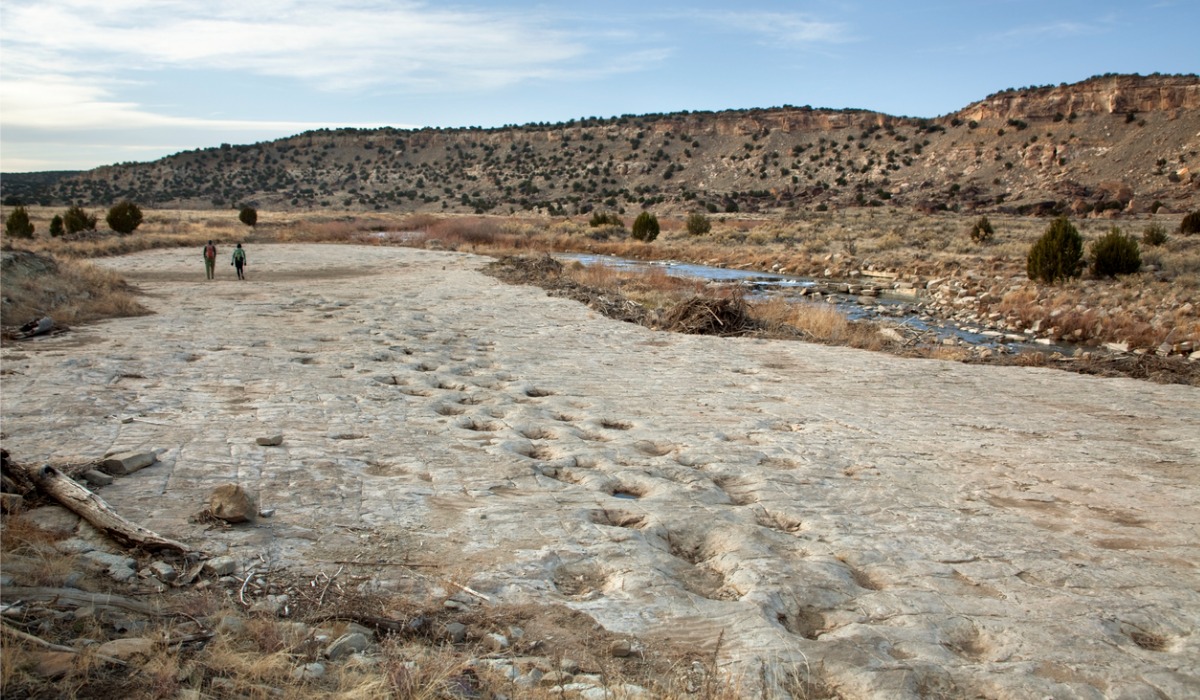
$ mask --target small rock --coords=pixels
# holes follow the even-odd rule
[[[610,646],[609,650],[612,657],[617,658],[626,658],[634,653],[634,648],[632,643],[627,640],[615,640]]]
[[[445,631],[450,638],[452,643],[459,644],[465,642],[467,633],[467,628],[464,624],[456,622],[450,622],[445,627]]]
[[[311,681],[320,679],[324,676],[326,669],[325,665],[318,662],[304,664],[304,665],[293,670],[291,675],[294,680],[299,681]]]
[[[165,562],[159,561],[154,561],[148,568],[153,576],[164,582],[169,582],[173,581],[177,578],[178,574],[177,570],[171,565]]]
[[[283,440],[283,434],[277,434],[269,437],[260,437],[256,439],[256,443],[261,446],[278,446],[282,444]]]
[[[261,612],[273,615],[278,615],[285,607],[289,599],[288,594],[269,594],[263,599],[256,601],[250,608],[250,612]]]
[[[259,510],[258,515],[263,518],[269,518],[273,517],[276,512],[276,508],[265,508]]]
[[[499,633],[490,633],[485,635],[482,641],[484,646],[490,650],[496,652],[502,651],[506,649],[510,646],[510,642],[506,636]]]
[[[96,650],[98,654],[112,657],[123,660],[128,660],[136,656],[148,657],[152,655],[155,646],[152,639],[140,638],[133,638],[116,639],[99,645]]]
[[[20,512],[24,506],[24,500],[22,496],[16,494],[6,493],[0,493],[0,509],[5,513],[13,513]]]
[[[208,574],[214,576],[226,576],[234,573],[237,569],[237,562],[233,557],[227,556],[220,556],[209,560],[204,563],[203,571]]]
[[[573,681],[573,675],[564,671],[558,670],[543,674],[539,680],[539,684],[545,687],[565,685]]]
[[[221,617],[214,629],[219,633],[235,637],[241,636],[246,630],[246,626],[243,620],[237,616],[227,615]]]
[[[111,475],[118,476],[128,475],[153,464],[157,461],[157,454],[153,452],[124,452],[107,457],[99,463],[99,470]]]
[[[368,644],[367,637],[360,633],[355,632],[343,635],[328,646],[324,652],[324,656],[329,659],[335,661],[345,657],[353,653],[362,651],[366,649]]]
[[[564,656],[559,663],[559,669],[564,672],[570,675],[574,675],[580,673],[581,667],[579,663],[573,659]]]
[[[82,478],[90,485],[94,487],[101,487],[111,485],[114,481],[114,477],[101,471],[95,469],[91,469],[82,474]]]
[[[213,490],[209,500],[209,511],[212,516],[231,523],[249,522],[253,520],[257,513],[257,507],[250,495],[238,484],[225,484]]]
[[[82,553],[81,559],[100,569],[104,569],[109,576],[118,581],[128,581],[136,577],[136,563],[134,559],[97,550]]]

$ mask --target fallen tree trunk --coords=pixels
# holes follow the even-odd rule
[[[157,607],[134,599],[118,595],[63,588],[7,586],[0,588],[0,593],[7,603],[11,604],[16,600],[46,602],[76,608],[87,608],[120,610],[148,616],[159,616],[163,614]]]
[[[148,529],[129,521],[118,514],[101,498],[50,465],[46,465],[36,470],[10,463],[8,467],[20,469],[40,491],[75,513],[109,536],[128,546],[139,547],[152,551],[171,550],[186,554],[195,551],[183,543],[163,537]]]

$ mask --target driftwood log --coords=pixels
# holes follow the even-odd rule
[[[114,511],[104,500],[57,469],[49,465],[36,469],[14,463],[7,459],[5,466],[10,473],[17,473],[34,485],[38,491],[61,504],[109,536],[127,546],[143,548],[150,551],[172,550],[185,555],[195,551],[185,544],[162,536],[148,529],[129,521]]]

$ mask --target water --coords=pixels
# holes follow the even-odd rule
[[[783,298],[796,303],[819,303],[832,305],[852,320],[868,320],[899,329],[906,335],[921,335],[926,342],[941,343],[948,339],[967,346],[992,349],[1004,352],[1014,351],[1060,352],[1069,356],[1076,348],[1065,344],[1045,345],[1023,335],[959,325],[947,320],[937,319],[923,310],[921,304],[908,295],[898,298],[882,291],[879,296],[869,297],[828,291],[828,282],[807,277],[759,271],[731,269],[671,261],[640,261],[612,256],[577,253],[560,253],[555,256],[563,262],[578,262],[584,265],[604,265],[620,270],[643,272],[659,269],[670,276],[722,284],[737,284],[745,288],[749,299]],[[823,292],[821,297],[808,296],[817,291]],[[857,286],[861,282],[855,281],[847,284]]]

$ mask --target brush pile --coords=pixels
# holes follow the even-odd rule
[[[700,335],[731,336],[746,335],[758,329],[758,325],[752,317],[748,306],[742,298],[714,298],[697,296],[684,301],[665,311],[660,320],[660,329],[668,331]]]
[[[511,284],[528,284],[541,285],[545,280],[562,277],[563,265],[547,253],[539,257],[531,256],[511,255],[502,257],[487,266],[487,272],[501,280]]]

